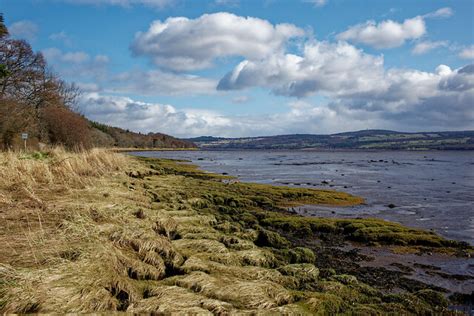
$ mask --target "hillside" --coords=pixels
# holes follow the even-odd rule
[[[165,134],[159,133],[152,133],[144,134],[122,129],[91,121],[90,124],[93,135],[93,145],[97,147],[108,147],[131,148],[194,148],[197,146],[191,142],[185,140],[181,140]]]
[[[301,134],[256,137],[240,138],[220,138],[207,136],[188,139],[190,141],[194,142],[198,147],[206,149],[325,149],[329,150],[358,149],[413,150],[470,150],[474,149],[474,131],[438,132],[430,132],[408,133],[384,130],[364,130],[362,131],[350,132],[327,135]]]

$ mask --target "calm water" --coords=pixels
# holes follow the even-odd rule
[[[140,156],[184,159],[190,160],[205,170],[237,176],[241,181],[293,186],[330,189],[345,191],[366,198],[366,205],[347,208],[334,208],[307,206],[299,208],[298,212],[308,216],[367,217],[377,217],[411,226],[434,230],[445,237],[466,241],[474,245],[474,152],[457,152],[453,151],[435,152],[325,152],[303,151],[178,151],[176,152],[141,152],[136,154]],[[389,204],[394,204],[395,208],[388,208]]]

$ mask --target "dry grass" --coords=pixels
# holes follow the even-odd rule
[[[309,314],[317,312],[349,312],[362,305],[381,301],[376,299],[360,299],[360,290],[335,280],[320,282],[318,269],[311,263],[291,264],[278,257],[271,247],[258,247],[255,243],[260,234],[256,227],[245,227],[246,221],[224,220],[206,210],[212,196],[217,202],[211,207],[223,207],[224,212],[235,204],[257,203],[221,196],[216,189],[230,187],[220,183],[221,179],[185,166],[185,172],[168,160],[162,165],[150,165],[150,160],[139,160],[104,150],[94,150],[76,153],[55,149],[45,154],[0,153],[0,208],[0,313],[84,313],[125,311],[135,313],[240,314]],[[193,196],[196,184],[208,186],[210,195],[205,199]],[[320,283],[325,293],[302,290]],[[331,198],[330,192],[324,192],[324,202]],[[281,192],[277,194],[297,193],[301,197],[302,191]],[[242,185],[234,187],[236,191],[244,190]],[[250,186],[245,186],[246,193],[254,189]]]

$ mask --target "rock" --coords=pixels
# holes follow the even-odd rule
[[[391,204],[388,205],[389,208],[394,208],[397,206],[395,205],[391,203]]]

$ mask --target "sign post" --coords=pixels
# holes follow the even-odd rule
[[[24,148],[26,152],[27,149],[27,145],[28,133],[22,133],[21,136],[24,141]]]

